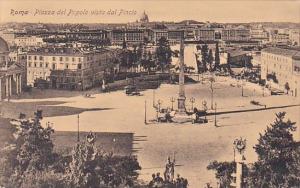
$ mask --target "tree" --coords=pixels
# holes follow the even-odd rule
[[[275,122],[270,125],[267,129],[263,135],[261,133],[257,143],[254,148],[258,156],[258,161],[254,163],[248,180],[251,187],[298,187],[300,184],[300,164],[299,160],[300,154],[299,146],[293,139],[292,131],[296,130],[295,123],[288,120],[284,120],[286,112],[281,112],[276,114],[276,118]]]
[[[234,174],[236,166],[235,162],[222,162],[212,161],[207,167],[208,170],[214,170],[216,171],[215,175],[218,180],[219,180],[220,186],[220,187],[225,188],[230,187],[230,185],[233,179],[232,174],[233,172]]]
[[[209,49],[209,52],[207,60],[208,63],[210,68],[209,71],[213,71],[213,64],[212,66],[214,58],[212,53],[212,49]]]
[[[1,151],[0,166],[0,185],[9,188],[41,188],[45,187],[59,188],[64,187],[68,188],[79,187],[101,188],[118,187],[142,187],[141,183],[137,180],[138,175],[137,170],[141,169],[135,156],[116,156],[111,153],[108,154],[100,151],[94,146],[94,142],[85,142],[77,143],[73,149],[71,154],[64,156],[57,154],[53,151],[53,144],[51,138],[51,134],[55,131],[50,127],[43,128],[40,123],[41,115],[41,111],[37,111],[34,119],[13,120],[11,124],[15,125],[14,132],[15,139]]]
[[[14,133],[15,139],[13,142],[8,145],[4,151],[3,156],[4,161],[2,166],[5,173],[6,171],[4,179],[8,180],[7,188],[13,185],[16,187],[20,187],[38,174],[43,172],[52,170],[52,168],[59,159],[57,154],[53,150],[53,144],[51,138],[50,140],[51,135],[54,131],[50,126],[43,128],[40,123],[41,115],[41,111],[37,111],[34,119],[24,120],[18,120],[12,121],[16,128]]]
[[[158,46],[156,50],[157,66],[159,66],[162,72],[163,70],[164,72],[164,68],[168,65],[170,64],[171,60],[172,52],[169,44],[166,38],[165,37],[161,37],[159,40]]]
[[[220,58],[218,42],[216,43],[215,56],[215,61],[214,70],[216,70],[220,68]]]
[[[295,142],[291,133],[291,132],[296,130],[295,123],[285,119],[285,112],[276,113],[276,121],[268,127],[264,134],[260,134],[258,141],[254,148],[258,156],[258,161],[252,164],[243,166],[243,176],[247,187],[268,188],[278,187],[282,188],[295,187],[299,187],[300,183],[300,150],[299,143]],[[232,179],[231,175],[235,170],[235,162],[218,162],[214,161],[208,165],[207,169],[212,170],[216,170],[216,177],[220,182],[220,187],[228,187]]]
[[[96,187],[116,187],[122,185],[124,186],[127,185],[131,186],[135,184],[138,176],[138,173],[135,171],[141,169],[137,160],[134,156],[115,156],[111,153],[107,154],[100,153],[94,145],[85,142],[81,142],[76,145],[73,149],[71,158],[73,158],[69,165],[65,178],[68,183],[69,187]]]
[[[208,48],[207,44],[206,44],[202,46],[201,49],[202,61],[201,59],[202,63],[203,71],[206,72],[207,70],[208,56]]]

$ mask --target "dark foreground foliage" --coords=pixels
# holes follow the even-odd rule
[[[137,182],[138,175],[137,170],[141,169],[135,156],[116,156],[112,154],[103,153],[96,148],[92,143],[86,141],[75,144],[71,154],[64,156],[54,152],[53,147],[54,147],[51,139],[51,135],[54,131],[51,127],[43,128],[40,122],[41,118],[37,113],[35,119],[29,119],[15,120],[11,123],[14,125],[14,138],[13,142],[8,144],[1,150],[0,179],[0,185],[9,188],[49,188],[47,187],[55,188],[68,187],[76,188],[86,187],[95,188],[99,187],[103,188],[110,187],[144,187]]]

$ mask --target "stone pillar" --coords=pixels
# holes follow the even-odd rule
[[[18,78],[18,74],[15,75],[16,80],[15,78],[16,91],[17,96],[19,93],[19,87],[18,83],[19,85]]]
[[[9,96],[13,95],[12,94],[12,76],[10,74],[9,79]]]
[[[8,99],[9,95],[9,78],[8,75],[5,79],[5,83],[6,81],[5,86],[6,92],[5,90],[5,95]]]
[[[184,80],[184,42],[185,41],[181,40],[180,47],[180,56],[179,71],[180,69],[179,76],[179,89],[178,106],[178,112],[183,114],[186,113],[185,102],[186,97],[185,97]]]
[[[242,182],[243,175],[242,171],[243,165],[242,155],[241,157],[239,153],[236,161],[236,188],[241,188],[242,186]]]
[[[2,101],[2,91],[3,93],[2,88],[2,79],[0,77],[0,101]]]
[[[19,82],[19,95],[22,91],[22,74],[19,74],[19,80],[18,78]]]

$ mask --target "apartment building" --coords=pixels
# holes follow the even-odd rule
[[[290,93],[294,96],[299,97],[300,85],[300,51],[296,50],[286,49],[272,47],[268,48],[262,50],[261,55],[261,78],[266,80],[272,87],[276,87],[279,89],[286,90],[287,85],[290,89]],[[271,80],[269,79],[271,76],[276,79]]]

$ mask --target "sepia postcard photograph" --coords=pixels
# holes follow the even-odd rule
[[[0,188],[300,188],[300,0],[122,0],[0,0]]]

